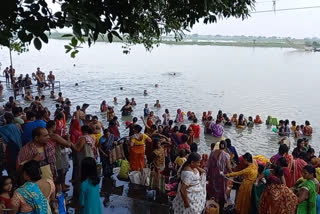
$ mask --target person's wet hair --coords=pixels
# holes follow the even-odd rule
[[[9,124],[13,123],[14,119],[14,117],[12,113],[7,112],[4,114],[4,118],[7,124]]]
[[[226,140],[225,138],[226,145],[228,148],[231,147],[232,143],[231,145],[231,139],[227,138]]]
[[[303,169],[307,171],[309,174],[313,174],[314,178],[316,178],[316,172],[315,168],[311,165],[306,165]]]
[[[142,128],[141,126],[137,124],[137,125],[134,126],[134,130],[139,133],[141,132]]]
[[[190,146],[190,151],[193,152],[197,152],[198,150],[198,145],[196,143],[192,143]]]
[[[83,159],[81,163],[81,180],[82,182],[88,179],[91,184],[95,186],[99,184],[100,183],[100,179],[97,172],[97,166],[96,161],[94,158],[90,157],[87,157]]]
[[[92,132],[90,127],[87,125],[85,125],[81,127],[81,130],[83,134],[87,133],[85,134],[90,134]]]
[[[34,160],[31,160],[27,162],[22,166],[22,171],[25,173],[30,177],[31,181],[35,182],[41,179],[41,173],[40,166],[39,162]]]
[[[220,140],[219,146],[220,151],[221,150],[226,148],[226,143],[223,139],[221,142]]]
[[[277,162],[279,166],[284,167],[288,167],[288,163],[285,157],[280,157]]]
[[[186,162],[182,165],[181,170],[182,172],[183,170],[187,165],[193,163],[191,162],[196,162],[201,160],[201,156],[197,153],[193,152],[195,153],[190,153],[188,157]]]
[[[56,126],[56,124],[54,120],[49,120],[51,121],[48,121],[46,125],[47,129],[49,129],[55,126]]]
[[[281,144],[279,147],[279,154],[282,155],[283,155],[289,152],[289,147],[285,144]]]
[[[247,152],[247,154],[246,152],[243,156],[244,159],[250,163],[253,163],[253,159],[251,154]]]

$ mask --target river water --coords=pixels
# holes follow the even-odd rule
[[[314,129],[314,134],[310,143],[318,152],[320,148],[319,141],[320,116],[319,111],[320,101],[318,93],[320,86],[320,53],[314,53],[297,51],[293,49],[201,46],[194,45],[178,46],[162,45],[151,52],[146,52],[143,46],[133,46],[130,55],[122,54],[121,43],[114,44],[96,43],[92,48],[83,48],[74,60],[64,53],[64,46],[68,41],[50,40],[49,45],[44,46],[41,52],[32,49],[27,53],[19,55],[13,54],[13,60],[17,75],[35,72],[37,67],[47,74],[51,69],[61,83],[61,90],[64,96],[71,99],[74,108],[85,102],[90,104],[89,113],[98,114],[106,125],[106,120],[98,113],[100,101],[105,100],[111,105],[114,96],[118,97],[119,104],[115,107],[116,113],[120,119],[122,136],[128,135],[124,123],[132,118],[121,118],[120,110],[126,97],[136,99],[137,105],[134,110],[133,116],[142,116],[145,102],[152,106],[158,98],[162,106],[160,110],[151,108],[160,118],[166,107],[174,118],[177,108],[181,108],[185,112],[193,110],[200,119],[203,111],[212,110],[216,116],[217,111],[221,109],[230,116],[234,113],[242,113],[247,117],[259,114],[264,121],[270,115],[283,119],[296,120],[298,124],[303,124],[305,120],[309,120]],[[255,155],[262,154],[269,157],[277,152],[279,137],[269,128],[265,125],[260,125],[250,129],[239,130],[234,127],[225,128],[225,137],[230,137],[241,155],[248,151]],[[209,152],[210,144],[215,140],[211,137],[201,134],[201,141],[199,147],[200,153]],[[0,49],[0,60],[3,70],[5,65],[9,65],[9,55],[7,49]],[[54,111],[55,107],[53,102],[48,100],[44,104]],[[149,96],[143,96],[144,89],[148,90]],[[11,95],[13,91],[8,91],[5,96]],[[292,137],[292,149],[295,144]],[[27,105],[21,100],[21,105]],[[153,86],[159,84],[158,89]],[[123,86],[123,90],[118,89]],[[75,87],[76,82],[79,86]]]

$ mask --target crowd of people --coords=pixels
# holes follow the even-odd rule
[[[32,80],[36,82],[37,90],[40,95],[41,91],[47,87],[52,88],[52,91],[54,91],[55,77],[55,76],[51,70],[47,76],[47,80],[45,73],[41,71],[39,67],[37,68],[36,72],[32,73],[31,77],[27,73],[24,77],[21,73],[19,77],[15,76],[15,70],[11,65],[10,67],[6,67],[3,72],[3,76],[4,76],[6,80],[6,84],[11,84],[11,86],[14,92],[14,96],[15,98],[20,94],[24,97],[25,95],[29,97],[24,99],[29,100],[32,98],[30,96],[32,91],[31,88],[32,84]],[[0,81],[0,92],[2,96],[3,87]]]
[[[317,200],[319,191],[320,159],[315,156],[315,151],[309,143],[313,131],[309,121],[305,121],[305,127],[298,126],[293,120],[289,128],[289,120],[280,120],[275,126],[275,132],[284,137],[294,135],[297,139],[297,146],[290,155],[290,146],[281,139],[278,153],[269,159],[261,155],[255,156],[249,153],[239,156],[230,138],[224,139],[224,126],[232,126],[239,128],[250,128],[263,123],[259,115],[254,118],[234,114],[231,119],[220,110],[215,118],[211,111],[203,113],[202,118],[198,119],[195,113],[190,111],[186,113],[179,109],[173,118],[168,109],[158,118],[146,103],[140,118],[135,117],[125,123],[128,134],[121,136],[119,129],[120,124],[115,109],[104,101],[100,105],[101,114],[107,118],[108,124],[104,124],[97,116],[86,113],[89,104],[78,105],[73,113],[71,109],[71,101],[60,92],[57,99],[52,91],[50,95],[51,100],[56,103],[56,109],[53,114],[42,104],[42,98],[30,99],[30,106],[23,108],[19,106],[14,97],[10,97],[4,108],[3,114],[0,118],[1,153],[0,168],[1,173],[5,169],[8,175],[0,177],[0,210],[7,209],[9,213],[46,213],[57,212],[58,198],[70,189],[66,181],[66,175],[70,168],[70,157],[72,157],[72,172],[73,200],[79,204],[78,209],[84,214],[102,214],[102,207],[99,198],[100,179],[97,165],[101,160],[103,177],[112,177],[116,164],[109,159],[112,151],[121,139],[125,138],[123,149],[130,166],[127,172],[142,171],[147,167],[164,178],[166,194],[172,199],[172,210],[177,214],[182,213],[199,214],[212,208],[206,205],[208,201],[213,200],[220,206],[220,213],[229,213],[246,214],[250,213],[269,214],[317,213]],[[212,142],[210,154],[198,154],[198,146],[201,134],[211,134],[218,142]],[[130,101],[127,97],[120,113],[125,118],[135,112],[137,103],[133,97]],[[237,191],[234,208],[231,194],[232,189]],[[158,99],[153,106],[158,109],[162,108]],[[113,104],[119,104],[116,96]],[[187,121],[192,123],[189,126],[185,125]],[[199,122],[203,123],[203,131]]]

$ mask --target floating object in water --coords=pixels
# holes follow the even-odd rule
[[[78,83],[75,83],[75,86],[78,86]]]
[[[155,86],[157,89],[159,85],[157,84],[155,84]]]
[[[275,127],[271,130],[276,133],[278,132],[278,129]]]
[[[120,90],[123,90],[123,87],[120,87]]]

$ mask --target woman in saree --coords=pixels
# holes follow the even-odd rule
[[[23,173],[23,176],[26,181],[26,183],[17,189],[14,194],[11,200],[12,204],[11,206],[12,210],[8,214],[17,214],[15,213],[24,214],[51,214],[49,203],[51,199],[54,199],[55,193],[55,186],[52,180],[48,179],[41,179],[41,174],[39,162],[35,161],[36,160],[31,160],[23,165],[22,169]]]
[[[109,129],[105,129],[104,131],[104,135],[101,137],[99,141],[100,145],[99,149],[101,161],[102,163],[103,176],[106,177],[110,177],[113,173],[113,163],[110,163],[109,155],[114,146],[115,138],[116,137],[112,134],[111,133]]]
[[[279,147],[278,154],[275,155],[271,157],[270,162],[275,165],[279,164],[278,163],[279,158],[284,157],[287,153],[288,155],[289,149],[289,147],[285,144],[281,144]]]
[[[213,118],[214,117],[210,116],[209,117],[208,116],[204,122],[204,133],[207,134],[212,134],[211,126],[213,122]]]
[[[317,192],[316,185],[314,181],[314,179],[316,176],[316,171],[314,167],[310,165],[306,165],[303,169],[302,173],[304,180],[298,187],[298,203],[297,214],[317,214],[316,210]]]
[[[290,179],[288,187],[289,186],[293,186],[297,181],[297,180],[303,176],[302,172],[304,167],[308,164],[305,162],[307,161],[303,160],[307,158],[307,153],[305,152],[301,152],[299,158],[293,160],[292,167],[290,169]]]
[[[81,130],[83,135],[79,137],[78,141],[76,144],[72,144],[71,147],[75,153],[76,154],[77,168],[77,169],[74,174],[74,185],[73,198],[78,201],[80,189],[81,180],[80,182],[81,168],[81,163],[84,158],[89,157],[96,158],[96,153],[97,155],[95,144],[95,140],[91,135],[91,130],[89,126],[85,125],[81,127]]]
[[[142,170],[145,166],[145,147],[146,143],[150,143],[152,141],[150,137],[148,135],[144,134],[141,133],[142,128],[140,125],[136,125],[134,128],[134,134],[131,139],[130,150],[130,167],[131,171],[135,171]]]
[[[246,168],[238,172],[234,172],[232,173],[226,174],[226,176],[231,177],[242,176],[243,180],[238,191],[238,193],[236,199],[235,206],[236,214],[246,214],[250,213],[251,207],[251,197],[252,187],[256,180],[258,173],[258,167],[253,161],[252,155],[249,153],[247,153],[242,156],[243,157],[243,161],[246,166]]]
[[[211,125],[212,135],[215,137],[222,137],[223,133],[224,133],[224,129],[222,125],[221,124],[221,120],[217,120],[216,123],[212,123]]]
[[[178,108],[177,113],[175,120],[175,123],[182,123],[184,121],[183,114],[180,108],[179,110]]]
[[[173,201],[173,209],[175,214],[201,214],[205,207],[206,199],[206,178],[205,171],[202,169],[200,167],[201,156],[197,153],[191,153],[188,157],[187,161],[184,163],[178,173],[181,178],[178,188],[177,195]]]
[[[73,144],[75,144],[77,143],[80,136],[82,136],[80,121],[78,119],[74,119],[71,121],[71,125],[69,130],[70,138],[70,139]],[[76,179],[75,178],[75,174],[78,168],[77,162],[78,164],[76,152],[74,150],[72,153],[72,160],[73,167],[72,176],[72,180]]]
[[[298,202],[298,199],[296,195],[285,185],[281,183],[279,178],[273,175],[271,175],[267,180],[267,187],[263,193],[262,193],[259,204],[259,214],[295,214]]]
[[[219,173],[222,172],[225,174],[229,172],[233,172],[231,170],[230,155],[225,151],[226,147],[226,143],[225,141],[221,141],[219,145],[219,150],[214,150],[211,152],[207,166],[207,176],[209,183],[207,189],[208,193],[207,194],[207,198],[211,198],[214,197],[217,203],[219,203],[220,207],[223,207],[227,199],[225,194],[227,190],[227,180]]]

